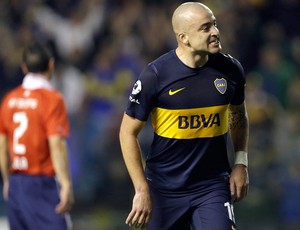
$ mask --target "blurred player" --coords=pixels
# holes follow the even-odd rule
[[[150,230],[230,230],[235,229],[235,221],[232,202],[241,200],[247,195],[248,187],[247,155],[248,137],[248,119],[244,100],[245,76],[241,64],[233,57],[221,53],[220,36],[215,17],[211,10],[203,4],[195,2],[181,4],[175,11],[172,20],[173,28],[179,46],[155,60],[146,67],[134,85],[120,129],[120,141],[124,160],[132,180],[135,190],[131,212],[126,220],[127,225],[138,227],[146,227]],[[138,139],[138,135],[144,126],[151,113],[154,133],[153,141],[146,160],[146,167],[144,171]],[[235,160],[232,170],[228,161],[227,152],[227,137],[230,132],[235,150]]]
[[[24,49],[22,69],[25,75],[22,85],[14,89],[4,97],[0,110],[0,163],[3,180],[3,195],[8,204],[8,217],[11,230],[71,230],[71,223],[68,213],[73,205],[73,191],[69,173],[67,149],[65,139],[69,133],[69,126],[66,109],[62,95],[52,88],[49,81],[54,69],[54,59],[51,53],[44,47],[36,43]]]

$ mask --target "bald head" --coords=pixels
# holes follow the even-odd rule
[[[208,13],[212,14],[212,11],[205,5],[201,3],[197,2],[187,2],[182,4],[175,10],[173,14],[172,21],[173,30],[176,34],[187,31],[188,30],[196,16],[202,15],[206,15]]]

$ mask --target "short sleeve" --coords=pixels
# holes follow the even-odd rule
[[[69,123],[65,103],[62,96],[60,95],[55,97],[54,97],[52,101],[49,104],[48,111],[45,122],[47,136],[54,135],[58,135],[63,136],[65,137],[69,135]]]
[[[137,80],[134,84],[132,91],[129,97],[127,106],[126,110],[126,114],[130,116],[138,119],[142,121],[146,121],[148,119],[149,115],[154,107],[156,106],[157,102],[157,76],[151,66],[152,65],[148,65],[142,72]]]
[[[4,125],[4,116],[2,112],[3,108],[2,110],[2,104],[0,107],[0,134],[6,134],[6,131]]]
[[[231,104],[235,105],[239,105],[243,103],[245,99],[245,94],[246,80],[244,70],[240,62],[235,59],[234,58],[235,67],[233,73],[235,76],[236,81],[236,85],[235,92],[231,101]]]

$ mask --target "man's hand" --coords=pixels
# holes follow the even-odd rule
[[[57,205],[55,210],[57,214],[62,214],[66,213],[70,211],[74,203],[74,200],[73,191],[71,187],[72,186],[62,186],[60,190],[60,201],[58,205]]]
[[[134,195],[132,209],[128,216],[126,220],[126,224],[127,224],[131,227],[141,228],[145,228],[151,217],[152,209],[152,204],[149,191],[145,191],[141,192],[136,192],[135,197]]]
[[[230,180],[230,190],[232,198],[232,200],[236,202],[241,200],[242,199],[247,195],[249,187],[249,179],[247,167],[241,164],[235,164],[233,168],[231,173]]]

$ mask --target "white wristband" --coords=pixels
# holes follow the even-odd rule
[[[237,151],[235,154],[235,160],[234,164],[236,165],[237,164],[241,164],[246,166],[247,168],[248,166],[248,155],[246,151]]]

